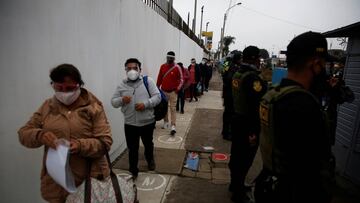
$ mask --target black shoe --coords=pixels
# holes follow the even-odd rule
[[[192,102],[193,101],[192,97],[189,101],[190,102]]]
[[[195,98],[196,103],[198,100],[198,98]]]
[[[154,171],[156,167],[155,162],[154,160],[150,161],[148,164],[148,168],[150,171]]]
[[[132,178],[134,182],[137,178],[138,176],[138,173],[132,173]]]
[[[228,189],[229,192],[233,192],[233,188],[231,183],[230,182]]]
[[[247,197],[243,197],[233,194],[231,198],[232,202],[237,203],[253,203],[253,201],[252,201],[248,198]]]
[[[223,139],[226,140],[231,141],[233,139],[231,137],[233,136],[229,135],[223,135]]]
[[[184,114],[184,110],[181,110],[180,113],[183,114]]]
[[[177,133],[176,132],[175,130],[171,130],[170,135],[173,136]]]

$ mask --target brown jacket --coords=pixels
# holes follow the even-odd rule
[[[105,152],[104,145],[108,151],[112,143],[110,126],[107,120],[102,104],[93,94],[82,88],[80,97],[69,108],[60,103],[55,97],[46,100],[36,113],[35,112],[29,121],[18,131],[20,143],[29,148],[38,148],[43,145],[39,139],[42,134],[47,131],[51,131],[59,138],[63,138],[67,140],[76,139],[80,142],[80,152],[77,154],[71,154],[69,162],[75,179],[76,186],[81,185],[87,174],[89,161],[91,160],[91,176],[100,179],[109,176],[109,168],[104,154]],[[45,163],[48,147],[44,147],[43,165],[41,175],[41,192],[44,199],[51,202],[59,200],[64,200],[68,193],[60,186],[54,182],[52,178],[47,173]],[[101,139],[105,145],[100,142]]]

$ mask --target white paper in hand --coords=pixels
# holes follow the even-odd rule
[[[49,148],[47,155],[46,162],[46,166],[48,174],[52,177],[54,181],[60,185],[66,190],[70,193],[72,193],[76,191],[75,183],[74,180],[69,164],[69,148],[70,144],[67,140],[61,139],[59,139],[57,143],[57,149],[55,150],[51,148]]]

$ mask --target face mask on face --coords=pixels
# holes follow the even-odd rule
[[[167,61],[168,64],[173,64],[175,60],[174,58],[168,58]]]
[[[133,81],[137,80],[139,76],[139,72],[135,70],[131,70],[127,72],[127,75],[128,79]]]
[[[65,105],[70,105],[76,101],[80,95],[81,91],[80,87],[75,90],[70,92],[55,92],[55,96],[57,99],[58,100]]]

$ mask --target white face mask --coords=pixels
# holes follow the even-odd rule
[[[133,81],[138,79],[140,74],[139,73],[139,72],[135,70],[131,70],[127,72],[127,75],[128,79]]]
[[[71,92],[55,92],[55,96],[57,99],[58,100],[65,105],[70,105],[76,101],[80,95],[82,89],[78,88],[77,89]]]

